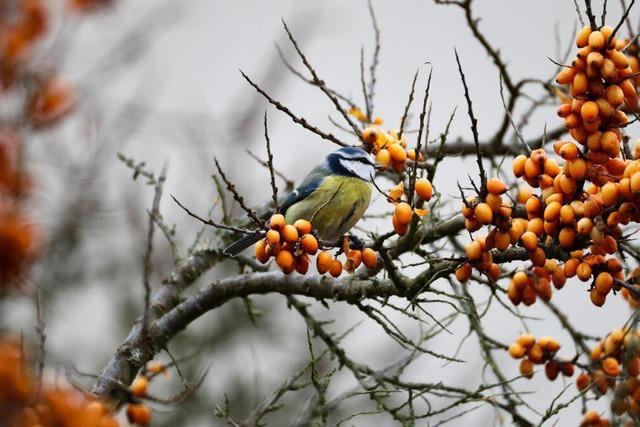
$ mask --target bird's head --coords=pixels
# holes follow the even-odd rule
[[[329,154],[326,159],[326,165],[331,174],[353,177],[356,177],[369,182],[375,173],[375,163],[373,157],[363,149],[358,147],[343,147]]]

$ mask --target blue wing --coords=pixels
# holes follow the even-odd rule
[[[287,209],[296,203],[306,198],[319,187],[326,176],[328,172],[324,166],[325,165],[319,165],[309,173],[298,187],[287,196],[281,205],[281,212],[286,213]]]

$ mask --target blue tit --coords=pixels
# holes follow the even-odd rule
[[[354,226],[366,211],[371,199],[371,179],[375,172],[375,163],[371,155],[359,147],[343,147],[331,153],[307,175],[300,185],[285,198],[280,210],[289,225],[300,219],[305,219],[311,222],[321,241],[335,242]],[[224,249],[225,254],[234,256],[264,237],[264,232],[256,231],[241,238]]]

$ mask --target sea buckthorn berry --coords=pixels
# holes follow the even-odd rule
[[[127,406],[126,413],[128,421],[133,424],[137,424],[143,426],[149,425],[152,417],[151,410],[148,405],[131,403]]]
[[[602,368],[606,375],[613,377],[617,377],[620,373],[620,367],[619,363],[615,358],[611,357],[608,357],[602,361]]]
[[[458,267],[455,272],[455,276],[458,281],[462,283],[463,283],[469,280],[471,276],[472,272],[472,266],[468,263],[464,263]]]
[[[311,234],[305,234],[300,240],[300,246],[305,253],[312,255],[316,254],[318,250],[319,245],[317,239]]]
[[[318,273],[323,274],[327,273],[331,266],[332,260],[333,262],[333,257],[330,252],[321,252],[317,255],[316,260],[316,266]]]
[[[329,269],[329,271],[330,275],[336,278],[340,276],[342,272],[343,267],[341,262],[337,259],[333,259],[330,264]]]
[[[145,397],[147,394],[149,382],[148,378],[144,376],[137,376],[134,380],[129,388],[133,396],[140,397],[138,398]]]
[[[591,101],[586,101],[583,105],[580,112],[583,120],[589,122],[593,122],[597,120],[599,116],[599,111],[598,106],[595,102]]]
[[[388,167],[391,163],[391,157],[390,152],[385,148],[381,148],[376,154],[376,162],[385,167]]]
[[[291,252],[285,250],[281,250],[276,256],[276,263],[286,275],[294,271],[295,267],[295,261],[293,256]]]
[[[533,335],[524,333],[517,337],[516,342],[524,348],[527,349],[531,347],[535,344],[535,338]]]
[[[377,265],[377,255],[375,251],[373,249],[369,248],[364,248],[362,252],[362,261],[366,267],[372,269],[376,267]]]
[[[370,144],[374,144],[376,141],[378,137],[378,131],[376,128],[372,127],[368,127],[362,131],[362,138],[365,143]]]
[[[538,364],[542,363],[544,359],[544,354],[543,350],[539,344],[535,344],[529,348],[527,352],[527,356],[532,363]]]
[[[507,189],[506,184],[501,180],[497,178],[492,178],[487,181],[487,189],[490,193],[498,195],[505,193]]]
[[[405,202],[401,202],[396,205],[394,215],[396,216],[397,220],[400,225],[406,225],[410,223],[412,218],[413,212],[410,205]]]
[[[532,251],[538,248],[538,237],[533,232],[529,231],[527,231],[522,235],[521,240],[523,247],[529,251]]]
[[[478,260],[482,257],[482,246],[477,240],[473,240],[475,241],[470,242],[466,245],[465,250],[467,256],[469,260],[473,261]]]
[[[590,381],[590,376],[586,373],[582,372],[576,379],[576,386],[579,391],[583,391],[589,387]]]
[[[401,145],[396,143],[391,143],[388,147],[389,154],[392,161],[400,163],[406,161],[406,153],[404,149]]]
[[[565,67],[567,68],[564,68],[557,74],[556,78],[556,82],[561,85],[564,85],[569,84],[572,82],[575,75],[577,71],[575,68],[571,67]]]
[[[275,214],[271,217],[270,222],[270,226],[272,230],[274,230],[279,231],[283,229],[286,224],[285,219],[285,217],[281,214]]]
[[[312,232],[312,226],[310,222],[304,219],[299,219],[294,222],[293,226],[295,227],[301,237]]]
[[[493,216],[493,212],[490,206],[486,203],[479,203],[474,210],[475,218],[482,224],[488,224],[492,222]]]
[[[521,154],[516,157],[513,162],[513,169],[514,175],[518,178],[522,177],[525,173],[525,163],[527,160],[529,158],[525,155]]]
[[[578,265],[578,266],[576,270],[576,274],[580,280],[585,282],[589,280],[591,276],[592,272],[592,268],[591,267],[588,263],[584,262],[583,262]]]
[[[279,232],[274,229],[270,229],[272,230],[268,230],[266,234],[266,238],[267,242],[271,245],[276,245],[280,243],[280,239],[281,237]]]
[[[511,357],[518,359],[524,357],[525,353],[526,353],[526,349],[516,342],[509,345],[508,351]]]
[[[600,272],[596,278],[595,283],[595,288],[599,293],[603,295],[607,295],[611,291],[613,283],[613,278],[611,274],[607,272]]]
[[[560,149],[558,154],[565,160],[573,160],[577,158],[579,154],[579,150],[577,146],[575,144],[571,143],[565,143]]]
[[[432,198],[433,194],[433,187],[431,183],[427,178],[421,178],[415,181],[415,190],[418,195],[419,196],[426,201],[428,201]]]
[[[560,368],[559,363],[553,360],[549,360],[545,365],[545,373],[547,377],[550,381],[554,381],[557,377],[560,371]]]
[[[530,379],[533,377],[534,373],[534,367],[532,361],[528,359],[523,359],[520,364],[519,367],[520,374],[524,377]]]
[[[588,44],[592,49],[596,49],[597,50],[602,49],[605,45],[606,41],[604,36],[601,31],[592,31],[589,35],[588,40]]]
[[[255,250],[255,254],[256,258],[260,263],[264,264],[268,261],[270,257],[267,253],[267,244],[266,240],[261,240],[256,243]]]
[[[298,240],[299,235],[297,229],[292,225],[288,224],[284,226],[284,227],[280,233],[284,241],[291,244],[296,243]]]
[[[307,273],[309,268],[309,258],[307,254],[306,253],[295,257],[295,269],[298,273],[303,275]]]
[[[590,299],[593,304],[598,307],[600,307],[604,305],[606,298],[606,296],[600,293],[594,288],[594,289],[590,291]]]
[[[589,37],[592,31],[592,29],[590,26],[586,26],[584,27],[578,31],[576,38],[576,44],[578,48],[582,48],[588,45],[589,45]]]

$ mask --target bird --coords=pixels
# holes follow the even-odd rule
[[[286,223],[292,224],[299,219],[309,220],[321,241],[333,242],[344,236],[358,221],[364,214],[371,200],[371,181],[376,169],[376,164],[372,156],[360,147],[351,146],[340,148],[327,155],[322,161],[310,171],[297,188],[287,195],[280,207],[280,211],[285,217]],[[259,230],[245,235],[225,248],[222,252],[229,256],[235,256],[264,237],[264,231]]]

